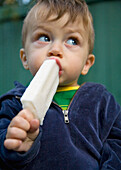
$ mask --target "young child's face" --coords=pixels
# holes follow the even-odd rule
[[[59,83],[60,86],[67,85],[77,85],[77,82],[79,77],[81,73],[84,75],[88,73],[89,68],[93,65],[94,61],[94,57],[92,54],[88,54],[89,49],[88,44],[88,37],[85,30],[84,29],[83,24],[80,19],[80,21],[72,23],[71,22],[65,26],[64,26],[68,19],[68,15],[66,14],[58,20],[57,21],[45,22],[39,20],[39,24],[38,22],[29,32],[27,36],[26,42],[25,49],[21,49],[20,53],[21,55],[21,59],[25,68],[25,69],[29,69],[33,76],[34,75],[35,75],[39,68],[42,64],[44,60],[51,58],[51,57],[58,58],[62,67],[62,71],[60,76]]]

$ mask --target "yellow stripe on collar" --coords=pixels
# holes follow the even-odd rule
[[[76,86],[66,86],[58,87],[57,91],[55,92],[68,91],[72,90],[76,90],[81,86],[78,85]]]

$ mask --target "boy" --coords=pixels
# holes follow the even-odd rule
[[[79,87],[77,83],[80,73],[86,75],[91,67],[94,63],[95,58],[92,53],[94,40],[94,34],[91,15],[86,4],[83,0],[60,0],[56,1],[52,0],[40,0],[30,11],[25,19],[22,32],[23,47],[20,51],[20,57],[23,64],[24,68],[30,70],[33,76],[34,76],[45,59],[52,58],[58,58],[61,65],[62,69],[59,79],[59,86],[52,103],[46,114],[44,121],[43,126],[39,126],[39,120],[35,119],[31,111],[22,108],[20,99],[26,88],[17,82],[16,87],[5,95],[1,97],[0,124],[0,139],[1,143],[0,148],[0,163],[1,169],[5,169],[46,170],[75,170],[113,169],[120,169],[121,134],[121,110],[119,105],[115,101],[113,97],[102,85],[91,83],[86,83]],[[66,112],[68,123],[64,122],[63,112]]]

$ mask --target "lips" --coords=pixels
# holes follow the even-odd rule
[[[61,76],[62,71],[62,67],[58,58],[53,57],[48,59],[54,59],[59,67],[59,76]]]

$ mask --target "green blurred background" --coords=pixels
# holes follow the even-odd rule
[[[91,68],[89,73],[85,76],[81,76],[79,80],[80,84],[88,81],[100,83],[106,86],[106,87],[115,97],[119,104],[121,104],[121,45],[121,0],[86,0],[87,3],[92,14],[94,22],[95,35],[95,39],[94,54],[96,58],[95,65]],[[20,82],[26,86],[32,77],[30,73],[24,69],[19,58],[19,51],[22,46],[21,43],[21,31],[24,17],[30,8],[33,4],[30,0],[0,0],[0,96],[12,88],[14,88],[13,82],[16,80]]]

